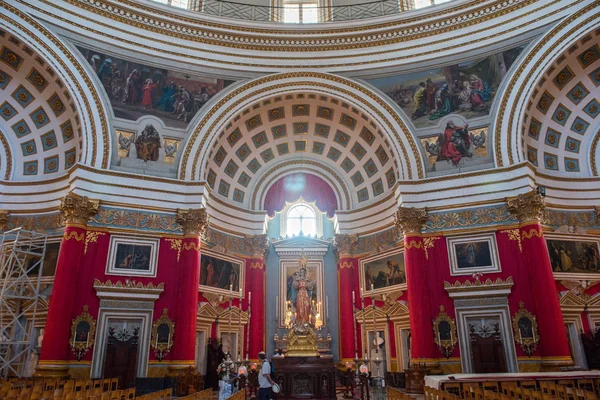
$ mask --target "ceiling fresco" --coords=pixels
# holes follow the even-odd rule
[[[110,101],[116,117],[134,121],[144,116],[151,115],[158,117],[169,127],[185,129],[201,108],[216,94],[233,82],[183,73],[124,60],[82,47],[77,48],[81,52],[96,74]]]
[[[523,50],[526,45],[522,45],[478,60],[449,65],[444,67],[409,74],[373,79],[368,82],[387,94],[406,114],[412,121],[416,128],[424,128],[438,125],[441,119],[449,115],[458,114],[465,120],[488,115],[497,90],[502,80]]]
[[[592,142],[600,127],[600,52],[600,29],[594,33],[590,33],[573,45],[555,61],[540,80],[528,105],[528,110],[525,121],[525,141],[528,161],[540,169],[549,172],[563,172],[571,175],[592,176],[589,162]]]
[[[49,64],[20,40],[4,31],[0,31],[0,129],[11,145],[14,161],[13,180],[27,180],[33,177],[48,178],[61,173],[75,165],[80,158],[81,148],[80,119],[68,90]]]

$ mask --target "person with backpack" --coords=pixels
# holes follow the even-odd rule
[[[272,396],[272,387],[275,383],[271,376],[271,366],[269,362],[266,357],[266,353],[262,351],[258,353],[258,357],[262,363],[261,369],[258,376],[259,388],[258,396],[258,400],[270,400]]]

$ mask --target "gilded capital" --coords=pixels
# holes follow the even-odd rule
[[[208,229],[209,219],[206,209],[202,208],[203,209],[191,209],[185,210],[179,209],[177,210],[176,221],[183,229],[184,235],[192,235],[203,236],[207,229]]]
[[[9,218],[9,214],[8,211],[4,210],[0,210],[0,231],[4,231],[8,229]]]
[[[521,223],[529,221],[540,221],[543,219],[545,211],[545,205],[542,197],[534,191],[530,191],[530,192],[519,195],[515,197],[506,198],[506,203],[510,214],[521,222]]]
[[[396,228],[405,235],[412,233],[421,233],[422,228],[428,221],[427,208],[417,208],[399,207],[394,217]]]
[[[353,254],[354,247],[358,242],[358,236],[356,235],[340,234],[336,234],[334,237],[333,246],[336,254],[340,257]]]
[[[267,234],[261,234],[257,235],[249,235],[245,237],[244,241],[244,245],[248,254],[259,257],[263,258],[268,250],[269,248],[269,240]]]
[[[81,196],[73,193],[70,193],[62,198],[59,210],[66,225],[73,224],[86,225],[89,219],[96,215],[99,211],[100,204],[100,200],[92,200],[85,196]]]

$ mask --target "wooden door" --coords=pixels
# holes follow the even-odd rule
[[[104,367],[104,378],[119,378],[119,389],[134,387],[137,368],[138,338],[139,328],[134,329],[131,334],[125,335],[116,332],[115,328],[109,328],[109,336],[107,341],[106,356]]]
[[[477,327],[474,325],[470,325],[470,342],[473,366],[473,373],[499,373],[508,372],[506,362],[501,334],[499,331],[499,323],[492,326],[485,326]]]

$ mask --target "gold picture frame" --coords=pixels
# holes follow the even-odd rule
[[[88,309],[89,309],[88,305],[84,305],[82,313],[73,320],[71,329],[70,346],[78,361],[80,361],[94,344],[96,326],[96,322],[93,317],[89,314]]]
[[[458,342],[456,327],[455,321],[446,314],[444,306],[440,306],[440,311],[433,323],[434,337],[434,341],[444,356],[449,359],[452,354],[455,347]]]
[[[540,338],[538,328],[536,317],[527,310],[524,306],[524,302],[519,302],[519,311],[514,316],[512,320],[515,339],[516,342],[520,344],[522,349],[528,357],[531,357],[536,348]]]
[[[162,361],[165,355],[169,352],[173,345],[174,328],[175,324],[173,322],[168,316],[168,309],[164,307],[161,317],[156,320],[153,324],[151,338],[151,347],[154,349],[157,360]]]

